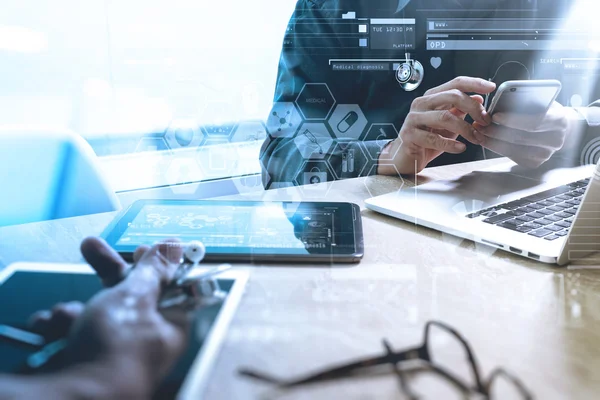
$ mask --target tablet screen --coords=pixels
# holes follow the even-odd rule
[[[205,244],[208,254],[272,254],[302,255],[319,254],[347,254],[355,251],[353,212],[350,204],[340,203],[241,202],[199,201],[165,201],[143,200],[133,205],[106,238],[120,252],[131,252],[141,245],[150,245],[166,238],[176,238],[184,242],[199,240]]]
[[[4,324],[27,330],[26,322],[33,313],[39,310],[47,310],[57,303],[71,301],[77,301],[86,302],[102,288],[99,278],[95,274],[79,273],[16,271],[5,281],[0,283],[0,324]],[[153,398],[174,398],[191,366],[198,355],[201,348],[205,345],[207,336],[214,325],[224,304],[217,304],[195,312],[187,348],[171,372],[162,383]],[[0,373],[11,373],[19,371],[25,364],[27,357],[32,354],[34,350],[0,340]],[[229,293],[235,283],[234,279],[218,279],[221,289]],[[25,295],[35,293],[35,296]]]

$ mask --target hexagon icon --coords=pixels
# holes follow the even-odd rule
[[[358,140],[366,127],[368,122],[358,104],[340,104],[335,109],[328,121],[328,123],[332,130],[335,137],[339,139],[344,138]]]
[[[299,188],[304,198],[315,199],[321,199],[326,198],[332,186],[332,182],[335,178],[334,174],[327,161],[324,160],[320,161],[308,161],[303,164],[296,176],[294,183],[299,186]]]
[[[175,194],[180,194],[184,195],[197,193],[196,192],[199,186],[202,173],[194,157],[187,156],[185,157],[178,157],[173,159],[166,170],[165,175],[172,191]]]
[[[214,101],[207,104],[202,116],[202,129],[207,136],[212,137],[229,139],[236,127],[239,115],[239,111],[232,103],[225,101]]]
[[[396,178],[400,180],[400,184],[396,192],[400,191],[404,186],[404,181],[396,166],[390,163],[391,164],[382,164],[385,165],[389,165],[395,169],[397,173],[397,177],[393,177],[378,175],[376,173],[376,169],[378,168],[378,164],[373,164],[363,182],[365,187],[371,197],[385,194],[390,193],[390,185],[382,185],[380,180],[387,179]]]
[[[263,181],[263,177],[259,172],[258,174],[253,171],[242,171],[239,177],[233,178],[232,180],[236,188],[240,194],[255,193],[264,190]],[[267,175],[266,179],[267,183],[271,180]]]
[[[328,162],[332,169],[337,179],[342,179],[361,176],[364,171],[366,164],[359,167],[356,161],[359,157],[366,160],[367,156],[361,141],[341,140],[336,140],[334,146],[328,159]],[[332,165],[332,158],[341,158],[341,164],[339,170]]]
[[[217,140],[210,138],[204,145],[198,149],[196,159],[205,179],[215,179],[229,177],[235,173],[239,163],[239,157],[237,147],[231,144],[226,140]]]
[[[323,83],[306,83],[300,92],[296,100],[296,103],[301,113],[305,120],[326,120],[330,114],[335,104],[335,99],[327,84]]]
[[[305,160],[314,159],[324,159],[327,155],[333,144],[333,138],[324,123],[304,123],[300,128],[294,140],[294,144]]]
[[[229,141],[234,142],[258,142],[262,143],[266,139],[267,133],[265,125],[260,121],[245,121],[240,123]]]
[[[294,103],[288,102],[278,102],[274,104],[268,119],[267,118],[266,125],[267,131],[272,138],[284,137],[288,137],[290,138],[294,136],[302,122],[302,118]]]
[[[378,149],[375,153],[369,152],[370,158],[375,161],[379,160],[382,152],[385,147],[389,142],[389,140],[398,138],[399,134],[394,124],[390,123],[373,123],[369,129],[364,139],[366,141],[375,142]],[[400,147],[399,145],[394,154],[389,153],[384,157],[381,160],[386,161],[390,161],[394,159],[396,154]]]
[[[176,119],[171,122],[165,133],[165,139],[171,149],[184,148],[191,148],[201,146],[205,141],[205,135],[200,129],[197,122],[193,119]]]

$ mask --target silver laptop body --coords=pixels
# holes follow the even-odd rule
[[[481,243],[542,262],[562,265],[578,261],[591,254],[600,250],[600,165],[528,171],[517,166],[511,160],[498,166],[470,173],[453,180],[438,180],[384,195],[371,198],[366,201],[367,208],[408,222]],[[586,263],[593,262],[593,258],[588,257]]]

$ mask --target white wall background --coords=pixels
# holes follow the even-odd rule
[[[0,124],[20,123],[53,125],[72,128],[86,136],[111,134],[144,133],[164,129],[172,118],[194,118],[203,124],[230,119],[265,119],[271,105],[279,53],[284,32],[296,0],[214,1],[200,0],[4,0],[0,14]]]

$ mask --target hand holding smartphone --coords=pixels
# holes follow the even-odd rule
[[[531,115],[537,115],[543,117],[556,99],[562,87],[560,81],[556,80],[516,80],[514,81],[507,81],[500,85],[487,111],[491,115],[499,112],[504,113],[511,113]]]

